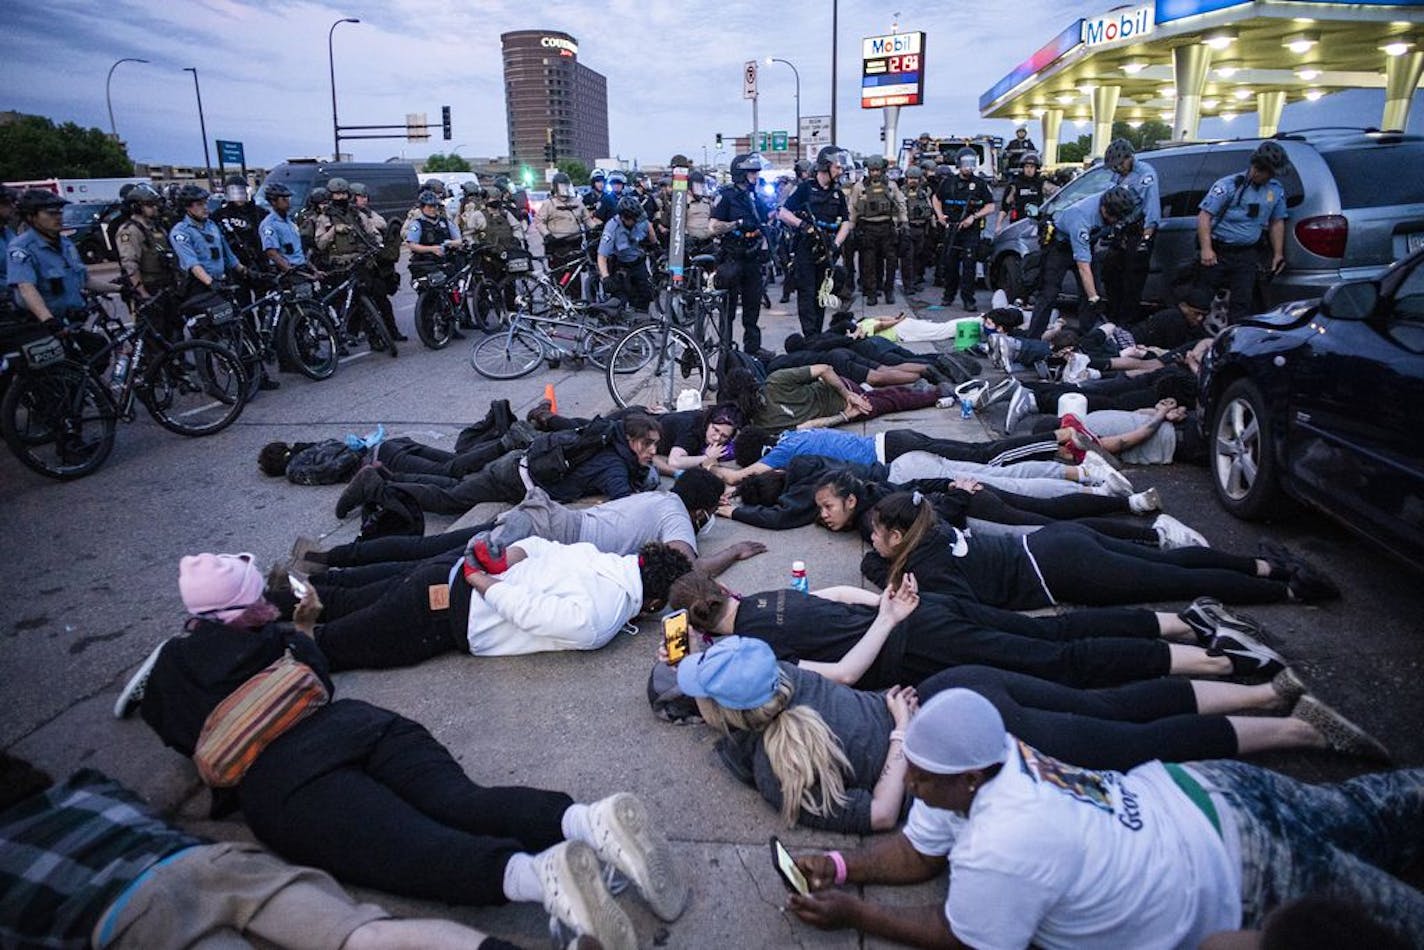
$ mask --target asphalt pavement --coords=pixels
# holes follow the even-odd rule
[[[461,427],[482,417],[491,399],[506,397],[522,416],[553,383],[562,412],[589,415],[611,408],[601,372],[543,367],[525,379],[500,384],[478,377],[468,362],[468,342],[435,353],[420,346],[411,327],[409,289],[397,297],[398,323],[412,338],[395,357],[357,352],[325,383],[283,374],[281,390],[262,394],[227,431],[196,441],[168,433],[143,414],[118,430],[116,449],[99,473],[65,485],[40,478],[0,451],[0,573],[11,585],[0,609],[0,675],[7,712],[0,721],[0,745],[60,775],[82,766],[104,769],[183,824],[219,839],[250,837],[240,820],[208,822],[206,796],[190,763],[162,745],[139,718],[117,723],[109,712],[120,686],[155,645],[180,631],[184,616],[176,585],[179,556],[202,551],[253,552],[264,565],[285,555],[297,534],[316,536],[326,545],[351,540],[358,525],[333,516],[339,487],[301,487],[265,477],[256,468],[257,452],[268,441],[313,441],[376,429],[448,447]],[[852,838],[785,827],[754,791],[737,783],[716,758],[709,729],[661,723],[650,714],[645,688],[657,645],[654,623],[644,622],[637,636],[621,635],[601,651],[500,658],[443,657],[410,669],[338,675],[338,694],[384,705],[426,725],[480,784],[524,784],[565,790],[581,801],[628,789],[642,796],[674,844],[694,894],[685,916],[669,926],[658,921],[630,895],[624,898],[645,945],[677,947],[861,946],[877,942],[812,930],[782,913],[785,892],[768,859],[767,839],[777,833],[793,848],[856,847]],[[1316,514],[1301,511],[1272,526],[1237,522],[1217,506],[1205,470],[1174,467],[1127,470],[1136,487],[1158,486],[1168,511],[1199,530],[1218,548],[1251,554],[1260,538],[1279,539],[1322,566],[1344,589],[1343,600],[1320,609],[1283,605],[1252,609],[1317,693],[1385,741],[1401,765],[1424,766],[1422,577]],[[792,559],[806,560],[812,587],[859,583],[860,541],[812,527],[776,534],[720,519],[702,543],[707,551],[750,537],[768,544],[767,554],[733,566],[724,581],[743,593],[787,584]],[[545,915],[530,905],[495,908],[445,907],[369,893],[362,895],[401,913],[451,917],[529,946],[546,946]],[[967,421],[956,410],[926,409],[856,426],[864,433],[903,425],[956,438],[987,439],[1003,425],[1002,404]],[[1324,752],[1257,757],[1260,762],[1309,780],[1339,779],[1362,770],[1359,764]],[[867,890],[889,903],[939,903],[944,879],[914,888]],[[767,344],[774,346],[796,327],[794,304],[763,313]],[[918,315],[934,320],[963,315],[917,302]],[[427,531],[440,530],[450,519],[430,517]],[[861,313],[892,314],[901,307],[864,308]]]

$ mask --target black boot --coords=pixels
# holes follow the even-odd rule
[[[895,296],[892,288],[887,288],[885,294],[885,304],[895,304]]]

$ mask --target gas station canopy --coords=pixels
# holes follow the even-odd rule
[[[1240,112],[1257,112],[1259,135],[1275,135],[1286,101],[1316,100],[1328,92],[1358,88],[1385,88],[1386,102],[1380,128],[1404,129],[1413,94],[1424,74],[1424,10],[1418,2],[1357,0],[1353,3],[1292,0],[1158,0],[1075,21],[979,98],[983,118],[1041,119],[1045,162],[1055,162],[1062,119],[1094,122],[1092,153],[1100,156],[1110,138],[1112,122],[1159,118],[1173,125],[1175,140],[1194,139],[1203,114],[1229,118]]]

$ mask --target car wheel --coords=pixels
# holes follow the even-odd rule
[[[1211,436],[1211,467],[1216,494],[1224,508],[1237,517],[1249,520],[1264,518],[1274,511],[1280,500],[1273,434],[1266,401],[1256,384],[1245,378],[1231,384],[1222,395],[1212,421]]]
[[[1025,299],[1022,283],[1022,261],[1017,255],[1008,254],[997,265],[994,272],[994,288],[1003,290],[1010,301]]]

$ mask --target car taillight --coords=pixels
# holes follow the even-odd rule
[[[1295,236],[1300,245],[1311,253],[1321,257],[1336,258],[1344,258],[1348,234],[1348,221],[1343,215],[1325,215],[1302,219],[1295,224]]]

